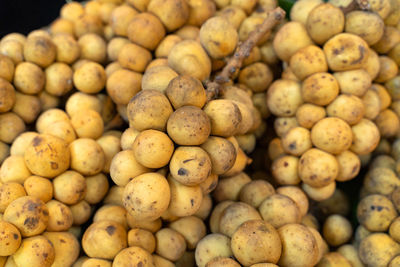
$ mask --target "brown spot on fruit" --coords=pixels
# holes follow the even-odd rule
[[[116,228],[113,226],[111,225],[107,227],[106,230],[106,231],[110,236],[113,235],[114,231],[115,233]]]

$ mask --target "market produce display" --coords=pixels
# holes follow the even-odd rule
[[[27,34],[9,33],[0,39],[0,267],[86,267],[251,266],[255,267],[362,266],[400,266],[400,74],[400,1],[318,0],[282,1],[265,0],[91,0],[84,3],[69,1],[61,8],[59,17],[50,25]]]

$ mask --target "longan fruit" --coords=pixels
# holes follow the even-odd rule
[[[0,226],[2,230],[0,234],[0,251],[1,251],[0,255],[3,256],[9,256],[15,253],[20,246],[21,242],[21,235],[18,229],[12,224],[5,221],[0,221]]]
[[[165,90],[165,93],[174,108],[177,109],[183,106],[195,106],[199,108],[203,107],[206,101],[206,93],[204,88],[201,82],[197,79],[191,76],[184,75],[180,75],[172,79]]]
[[[333,71],[343,71],[357,69],[363,66],[366,62],[368,57],[369,49],[368,44],[361,38],[356,35],[348,33],[341,33],[336,35],[330,39],[324,44],[323,48],[328,64],[329,68]]]
[[[12,156],[7,157],[2,164],[1,168],[0,169],[0,179],[2,183],[13,182],[23,184],[26,179],[30,176],[32,175],[32,174],[25,164],[23,156],[16,155],[12,155]]]
[[[54,194],[54,198],[66,204],[71,205],[75,204],[84,199],[86,194],[86,187],[87,189],[85,178],[79,173],[75,171],[67,171],[54,178],[53,182]]]
[[[10,57],[3,55],[0,54],[0,78],[2,78],[8,81],[8,82],[12,82],[15,68],[14,63]]]
[[[112,11],[110,15],[109,25],[110,25],[115,35],[122,36],[127,36],[127,32],[128,26],[132,20],[138,13],[136,10],[129,5],[121,5],[116,7],[112,10]]]
[[[337,96],[339,92],[339,84],[336,79],[332,74],[324,72],[316,73],[310,76],[304,80],[301,86],[301,96],[305,102],[317,105],[323,106],[327,105],[333,101]],[[319,89],[324,88],[324,91]]]
[[[74,72],[73,79],[74,84],[77,89],[82,92],[86,93],[90,93],[92,94],[100,92],[104,87],[106,83],[106,76],[104,68],[99,64],[95,62],[89,62],[85,63],[81,66]]]
[[[376,82],[383,83],[393,78],[397,75],[398,71],[398,66],[396,62],[392,59],[390,57],[384,56],[380,56],[379,59],[380,64],[380,68],[379,72],[377,76],[374,80]]]
[[[380,138],[380,134],[379,130],[375,124],[371,121],[363,118],[360,122],[352,126],[353,136],[353,142],[350,149],[357,154],[362,155],[367,154],[373,151],[377,146],[379,142]]]
[[[79,58],[80,54],[80,50],[78,42],[75,40],[72,34],[57,34],[53,36],[52,40],[56,47],[56,59],[58,62],[62,62],[67,64],[71,64],[77,60]]]
[[[122,105],[127,105],[132,98],[134,96],[140,91],[141,87],[142,79],[142,75],[136,72],[124,69],[120,69],[115,71],[110,75],[108,77],[106,86],[107,92],[112,99],[115,104]]]
[[[79,37],[78,42],[80,49],[80,58],[83,59],[87,59],[98,63],[102,63],[106,60],[107,52],[106,53],[107,49],[106,43],[103,38],[98,35],[94,33],[87,33]]]
[[[236,150],[233,144],[228,140],[224,138],[220,137],[210,136],[205,143],[200,146],[209,154],[211,160],[212,166],[212,172],[218,175],[222,174],[228,171],[234,165],[237,154]]]
[[[182,38],[178,36],[175,34],[168,34],[170,35],[166,35],[160,42],[157,47],[155,51],[155,54],[156,58],[166,58],[173,47],[174,46],[178,43],[182,41]]]
[[[107,220],[116,222],[120,224],[126,229],[128,229],[127,216],[127,212],[125,208],[121,206],[117,205],[104,205],[99,209],[97,210],[93,218],[93,222],[103,221],[107,221]]]
[[[310,186],[317,187],[322,187],[326,186],[336,179],[339,171],[339,166],[337,161],[335,157],[331,154],[316,148],[312,148],[303,154],[299,160],[298,173],[299,176],[302,181]]]
[[[8,112],[6,113],[0,114],[0,141],[5,142],[3,143],[11,144],[18,135],[25,131],[25,124],[23,120],[16,114],[12,112]]]
[[[305,128],[310,129],[319,121],[325,117],[326,115],[326,110],[322,107],[312,104],[307,104],[307,103],[302,105],[297,109],[296,114],[296,121],[297,119],[299,125]]]
[[[335,77],[339,84],[341,93],[352,94],[360,97],[364,95],[366,91],[371,87],[371,79],[369,75],[366,70],[360,69],[353,70],[338,72],[334,73],[334,77]]]
[[[308,211],[309,206],[309,202],[307,197],[305,193],[301,189],[300,187],[294,186],[282,186],[278,188],[277,188],[276,192],[281,195],[282,195],[286,196],[290,198],[295,202],[299,209],[300,215],[302,217],[306,215]]]
[[[283,79],[274,81],[270,86],[267,92],[266,99],[268,107],[271,113],[277,116],[288,117],[295,115],[297,109],[303,102],[301,90],[301,87],[299,83],[291,80],[285,80]]]
[[[240,265],[238,262],[230,258],[226,257],[217,257],[208,262],[205,266],[208,267],[224,266],[231,267],[239,267]]]
[[[159,18],[150,13],[144,12],[134,16],[130,21],[127,28],[126,32],[128,37],[130,41],[143,47],[150,50],[154,50],[158,45],[165,35],[165,31],[164,27]]]
[[[60,17],[73,21],[83,14],[84,12],[84,7],[78,2],[72,2],[64,4],[60,11]]]
[[[15,64],[21,63],[24,59],[23,52],[23,44],[16,40],[8,40],[6,41],[2,41],[0,44],[0,52],[1,54],[9,57],[13,62]]]
[[[104,127],[104,123],[99,113],[93,110],[89,109],[84,109],[80,111],[75,113],[71,117],[71,123],[79,139],[80,138],[89,138],[96,139],[100,137],[103,133]]]
[[[247,16],[244,10],[238,6],[233,5],[229,5],[229,6],[222,7],[224,8],[218,10],[216,14],[219,16],[224,17],[229,23],[235,27],[235,29],[238,29],[243,21],[246,17]]]
[[[340,8],[336,7],[329,3],[325,3],[319,5],[312,9],[307,18],[306,26],[308,33],[313,40],[318,44],[324,44],[327,40],[343,31],[345,24],[345,18],[343,13]]]
[[[19,198],[27,195],[25,191],[23,186],[21,184],[14,182],[4,182],[0,187],[0,212],[4,213],[4,212],[10,203]]]
[[[70,159],[71,155],[70,150],[67,143],[63,140],[57,137],[45,134],[41,134],[35,137],[26,149],[24,156],[26,166],[27,166],[32,173],[39,176],[52,178],[62,173],[69,168],[70,164]]]
[[[18,250],[14,253],[12,257],[14,262],[16,266],[26,267],[31,266],[36,266],[51,267],[55,259],[55,252],[54,245],[47,238],[42,235],[34,236],[35,237],[26,238],[22,241],[21,245]]]
[[[271,167],[272,174],[277,183],[281,185],[295,185],[300,183],[301,181],[298,174],[298,170],[299,160],[297,157],[288,155],[284,155],[282,156],[277,158],[273,160]]]
[[[353,125],[359,122],[363,118],[365,111],[364,103],[360,98],[354,95],[341,94],[332,102],[326,108],[328,116],[333,117],[337,117],[343,120],[349,124],[349,125]]]
[[[14,78],[13,82],[16,89],[17,89],[23,93],[28,94],[38,94],[44,88],[45,82],[45,75],[41,68],[33,63],[27,62],[23,62],[18,64],[15,69]]]
[[[83,175],[94,175],[98,173],[103,169],[105,161],[105,156],[103,151],[101,147],[97,142],[92,139],[86,138],[79,138],[70,143],[69,147],[71,154],[71,169],[76,171]]]
[[[67,232],[46,232],[42,235],[45,237],[52,243],[55,250],[55,254],[54,265],[68,266],[74,263],[78,258],[80,250],[80,246],[78,241],[76,237],[72,234]]]
[[[307,21],[307,19],[311,11],[317,6],[323,3],[322,2],[321,0],[301,0],[295,2],[290,11],[290,17],[291,21],[296,21],[306,25]]]
[[[0,77],[0,112],[3,113],[11,110],[13,107],[16,101],[16,95],[14,87],[10,82]]]
[[[36,64],[44,68],[52,64],[56,57],[56,47],[52,40],[50,39],[38,36],[28,38],[24,46],[24,56],[25,60]]]
[[[66,63],[57,62],[53,64],[46,68],[45,73],[46,80],[44,88],[49,94],[57,96],[63,96],[71,90],[73,86],[72,80],[73,76],[73,72],[71,68]]]
[[[28,237],[37,235],[41,233],[46,229],[49,219],[49,214],[48,209],[43,201],[35,197],[29,196],[22,196],[9,204],[5,210],[3,216],[3,220],[11,223],[17,227],[23,237]]]
[[[139,72],[143,72],[150,61],[151,61],[152,57],[150,52],[146,49],[133,43],[126,43],[121,49],[118,55],[118,61],[122,67],[126,68],[133,71]]]
[[[306,28],[301,22],[292,21],[283,25],[278,31],[275,35],[273,42],[274,49],[279,58],[284,61],[288,62],[291,56],[300,49],[309,45],[313,45],[313,42],[309,36]]]
[[[48,179],[38,176],[30,176],[24,181],[23,185],[27,195],[30,196],[36,197],[40,199],[44,202],[46,203],[52,199],[53,197],[53,185]]]
[[[393,193],[394,191],[400,184],[394,171],[386,167],[374,166],[367,174],[364,180],[364,189],[369,193],[367,194],[372,194],[377,193],[375,194],[389,195]]]
[[[390,199],[382,195],[373,194],[363,198],[359,203],[357,209],[357,217],[360,224],[370,231],[386,231],[389,227],[391,222],[397,217],[397,213],[395,208],[393,204]]]
[[[386,109],[386,110],[381,111],[377,117],[375,119],[375,123],[378,128],[382,138],[385,138],[394,136],[397,134],[400,127],[400,123],[398,115],[390,109]]]
[[[180,145],[200,145],[206,141],[211,131],[211,127],[210,120],[206,113],[207,111],[207,107],[205,112],[197,107],[193,106],[185,106],[178,109],[173,113],[169,117],[167,125],[167,131],[172,140],[176,143]]]
[[[355,10],[346,14],[345,27],[345,32],[355,34],[359,36],[365,40],[369,44],[367,45],[372,45],[379,41],[383,35],[384,31],[384,23],[382,19],[378,14],[370,12],[360,11]]]
[[[87,203],[92,204],[96,204],[103,200],[107,193],[109,188],[109,183],[107,178],[104,174],[100,173],[98,174],[93,176],[85,177],[86,183],[86,195],[84,199]]]
[[[210,120],[211,124],[211,134],[219,136],[228,137],[233,135],[237,133],[240,124],[242,120],[242,114],[239,109],[238,104],[231,100],[225,99],[219,99],[210,101],[205,107],[204,111],[208,116]]]
[[[150,129],[164,130],[166,126],[168,118],[173,111],[171,105],[168,100],[166,96],[160,92],[155,90],[144,90],[136,94],[130,101],[128,105],[128,115],[129,121],[131,126],[140,131]]]
[[[225,57],[229,55],[233,52],[236,47],[238,40],[238,34],[234,26],[230,24],[228,20],[220,16],[216,16],[209,19],[201,26],[200,31],[200,41],[202,45],[210,56],[214,59],[219,59]]]
[[[231,243],[230,239],[226,236],[218,233],[213,233],[215,234],[210,234],[204,237],[198,244],[195,251],[195,256],[196,264],[201,267],[205,267],[207,263],[214,259],[218,257],[229,257],[233,256],[230,244]]]
[[[125,44],[129,43],[129,41],[127,38],[119,37],[114,37],[108,42],[107,47],[107,58],[111,61],[117,61],[118,59],[118,55],[120,51]],[[112,63],[107,66],[107,69],[110,65],[114,63]]]
[[[49,214],[49,219],[46,230],[49,231],[59,232],[68,230],[72,225],[73,223],[73,218],[72,213],[69,207],[62,203],[56,200],[51,200],[46,203],[46,204]]]
[[[197,185],[201,183],[207,179],[211,172],[211,161],[206,151],[205,151],[199,147],[184,147],[182,146],[177,148],[172,156],[171,161],[169,167],[171,175],[179,182],[183,184],[188,186]]]
[[[318,148],[327,152],[334,154],[338,154],[350,148],[352,144],[352,131],[349,125],[344,121],[339,118],[329,117],[321,120],[316,123],[311,130],[311,139],[313,144]]]
[[[270,68],[266,64],[259,62],[255,62],[241,69],[239,73],[239,83],[243,84],[250,88],[253,92],[257,93],[261,92],[266,91],[269,86],[273,80],[273,74]]]
[[[128,233],[128,243],[129,247],[135,246],[140,247],[146,250],[150,253],[154,253],[156,246],[156,240],[153,234],[149,231],[143,229],[137,228],[133,228],[135,229],[131,229]]]
[[[268,262],[277,263],[280,257],[282,245],[279,235],[275,228],[267,222],[262,220],[252,220],[244,223],[236,230],[231,239],[231,245],[232,251],[236,259],[242,264],[246,266],[261,262]]]
[[[219,223],[219,232],[227,236],[231,237],[244,222],[251,220],[262,220],[260,213],[256,209],[249,205],[241,202],[237,202],[230,205],[222,212]]]
[[[318,247],[315,238],[309,229],[305,226],[298,224],[287,224],[277,229],[282,242],[282,253],[278,263],[281,267],[301,265],[306,266],[313,266],[317,263],[318,257]],[[305,250],[309,253],[304,253]]]
[[[15,96],[16,96],[14,105],[12,109],[13,112],[23,119],[24,122],[28,124],[34,122],[41,110],[39,97],[31,95],[23,94],[16,92]]]
[[[186,24],[190,25],[199,26],[199,27],[209,18],[213,16],[216,10],[216,6],[214,2],[215,1],[205,0],[191,0],[187,1],[189,8],[189,17],[186,23]]]
[[[101,35],[103,30],[102,19],[98,16],[87,14],[83,14],[73,21],[74,22],[74,26],[75,34],[78,38],[85,34],[90,33],[95,33]]]
[[[388,235],[384,233],[372,233],[363,239],[360,244],[359,249],[359,256],[362,262],[367,265],[374,266],[388,266],[389,262],[400,252],[400,248],[397,242],[396,242]]]
[[[122,225],[116,222],[110,221],[99,221],[91,224],[86,230],[82,238],[82,247],[86,254],[90,257],[97,257],[105,259],[112,259],[122,250],[127,247],[127,235],[126,231]]]
[[[143,166],[139,163],[137,161],[132,150],[131,149],[119,152],[113,157],[110,168],[110,175],[114,183],[121,186],[125,186],[128,182],[137,176],[149,171],[149,169]]]
[[[142,80],[142,90],[147,90],[151,89],[154,90],[158,90],[164,93],[169,84],[171,80],[178,76],[178,74],[168,66],[155,66],[150,69],[147,69],[144,74]]]
[[[168,1],[160,0],[150,0],[150,1],[147,7],[147,11],[152,13],[158,17],[164,25],[168,32],[172,32],[172,31],[176,30],[185,24],[189,17],[189,6],[187,2],[183,0],[166,0]]]
[[[312,147],[312,145],[311,140],[312,140],[310,132],[308,129],[301,127],[297,127],[290,129],[282,138],[282,146],[284,151],[289,154],[296,156],[300,156],[305,152]]]
[[[202,81],[208,78],[211,72],[211,62],[206,52],[199,43],[193,40],[184,40],[175,45],[171,50],[168,56],[168,65],[178,73],[181,75],[189,75]]]
[[[159,174],[150,172],[137,176],[126,185],[123,194],[122,199],[124,207],[125,207],[130,215],[137,220],[144,220],[149,221],[157,219],[161,216],[164,211],[166,211],[170,202],[170,186],[164,176]]]
[[[323,235],[328,244],[332,246],[338,246],[348,242],[351,237],[352,233],[352,228],[350,222],[344,217],[340,215],[330,215],[325,221],[323,227]]]
[[[201,219],[194,216],[188,216],[179,219],[173,222],[168,227],[176,231],[182,235],[185,239],[187,244],[187,248],[191,250],[196,248],[196,247],[198,243],[206,234],[206,227],[204,223]]]
[[[176,180],[170,175],[168,178],[168,182],[170,190],[170,194],[171,196],[168,211],[171,215],[180,217],[189,216],[195,214],[199,209],[201,205],[203,198],[202,188],[198,185],[192,186],[187,186],[180,183]]]
[[[337,177],[336,178],[337,181],[347,181],[352,179],[358,174],[360,170],[361,164],[359,157],[354,153],[348,150],[337,155],[336,158],[339,165],[339,173]]]
[[[169,162],[174,150],[174,146],[171,140],[165,133],[155,130],[145,130],[140,133],[136,138],[133,144],[132,149],[135,155],[136,160],[142,165],[148,168],[160,168],[164,166]]]
[[[267,197],[260,205],[258,209],[264,221],[270,223],[273,227],[278,228],[284,225],[292,223],[299,223],[301,219],[300,209],[293,199],[287,196],[277,193]],[[282,213],[282,209],[286,210]]]
[[[67,19],[63,18],[58,18],[51,23],[50,27],[50,31],[52,35],[54,35],[62,33],[74,35],[74,27],[73,22]]]
[[[77,225],[81,225],[85,223],[90,219],[91,215],[91,208],[89,204],[84,200],[81,201],[76,204],[68,206],[71,210],[73,217],[73,224],[79,226]]]
[[[311,45],[300,49],[295,53],[291,56],[289,64],[290,68],[298,79],[303,80],[307,77],[315,73],[322,72],[328,72],[328,66],[326,61],[324,53],[320,47],[313,45]]]

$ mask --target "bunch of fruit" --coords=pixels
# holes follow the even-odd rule
[[[398,54],[395,47],[399,45],[400,38],[399,31],[390,24],[385,24],[384,20],[390,13],[393,20],[398,23],[397,12],[374,13],[362,10],[346,11],[336,6],[339,3],[322,3],[318,1],[297,1],[293,7],[290,14],[292,21],[283,25],[274,38],[274,49],[280,59],[284,61],[284,68],[281,79],[274,81],[268,90],[267,97],[268,109],[275,115],[274,128],[278,136],[270,142],[270,155],[272,162],[272,173],[277,183],[283,185],[296,185],[301,183],[303,189],[311,199],[318,201],[328,198],[333,194],[337,182],[348,181],[356,177],[360,169],[360,157],[367,157],[378,145],[381,138],[390,138],[398,135],[400,125],[397,99],[393,93],[398,87]],[[387,5],[384,0],[380,5]],[[379,6],[377,10],[384,9]]]
[[[349,218],[351,204],[346,195],[335,183],[353,180],[374,154],[391,153],[397,161],[399,141],[392,143],[392,138],[400,136],[400,27],[400,2],[396,0],[368,1],[341,1],[299,0],[290,11],[290,21],[283,21],[284,12],[274,0],[91,0],[84,4],[69,2],[62,7],[59,17],[46,29],[35,30],[26,36],[16,33],[5,35],[0,42],[0,266],[72,266],[76,267],[141,266],[331,266],[396,265],[400,254],[396,226],[399,180],[397,162],[388,156],[381,155],[375,158],[365,179],[358,211],[360,225],[354,233]]]

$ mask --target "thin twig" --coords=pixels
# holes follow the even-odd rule
[[[348,6],[344,7],[340,7],[343,13],[346,14],[353,11],[358,10],[365,10],[363,11],[369,10],[371,9],[370,5],[368,1],[369,0],[353,0]]]
[[[229,60],[226,65],[223,69],[221,73],[215,77],[214,81],[210,81],[206,83],[207,89],[207,100],[209,101],[219,95],[221,90],[221,85],[222,85],[230,81],[234,75],[241,67],[245,58],[249,56],[251,51],[261,38],[269,31],[280,21],[285,17],[285,11],[279,7],[269,12],[267,17],[262,24],[257,26],[255,30],[249,34],[249,37],[243,43],[239,44],[233,56]]]

